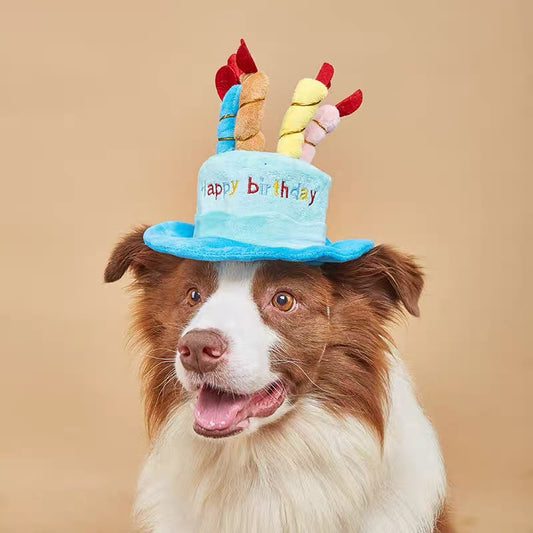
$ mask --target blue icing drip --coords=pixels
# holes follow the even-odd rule
[[[314,245],[323,246],[326,241],[325,233],[326,229],[325,223],[321,221],[306,223],[299,222],[286,215],[262,213],[254,214],[247,216],[237,216],[218,211],[212,211],[205,215],[196,217],[194,232],[194,237],[207,237],[212,236],[229,239],[246,243],[275,247],[283,243],[283,246],[294,248],[303,248]]]
[[[239,106],[240,95],[242,86],[240,84],[236,84],[229,89],[222,100],[219,116],[219,122],[217,128],[217,138],[220,139],[232,138],[228,140],[218,140],[217,145],[216,152],[220,153],[236,149],[235,148],[234,132],[236,116]]]

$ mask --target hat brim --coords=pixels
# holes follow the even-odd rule
[[[358,258],[374,246],[373,241],[365,239],[352,239],[333,242],[327,241],[325,245],[298,248],[262,246],[218,237],[193,237],[194,225],[187,223],[175,221],[168,221],[149,227],[144,234],[144,241],[147,246],[156,251],[184,258],[207,261],[242,261],[277,260],[318,263],[335,262],[344,262]]]

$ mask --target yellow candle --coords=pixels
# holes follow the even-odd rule
[[[304,78],[298,82],[294,92],[291,104],[284,116],[279,135],[279,139],[277,147],[277,152],[295,158],[299,158],[302,152],[302,148],[304,141],[304,130],[313,117],[318,106],[327,94],[328,90],[324,84],[316,79]]]

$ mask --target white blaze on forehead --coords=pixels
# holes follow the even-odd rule
[[[260,263],[223,262],[217,264],[218,286],[216,290],[200,308],[183,332],[184,334],[193,329],[215,328],[224,334],[230,342],[225,364],[216,372],[217,376],[210,379],[210,383],[221,388],[226,388],[242,393],[253,393],[269,384],[277,378],[270,370],[270,349],[277,340],[275,333],[264,323],[252,295],[253,278]],[[177,360],[177,377],[184,377],[184,369]]]

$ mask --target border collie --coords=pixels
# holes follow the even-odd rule
[[[422,273],[412,257],[380,245],[354,261],[316,265],[276,261],[252,262],[206,262],[183,259],[153,251],[143,243],[143,226],[125,237],[114,249],[105,273],[106,283],[120,279],[129,268],[136,294],[134,331],[145,347],[141,370],[147,426],[152,444],[140,477],[135,507],[140,528],[155,533],[230,533],[295,532],[426,533],[450,531],[445,506],[445,472],[435,432],[419,405],[406,370],[386,329],[402,309],[418,317],[418,301],[423,285]]]

